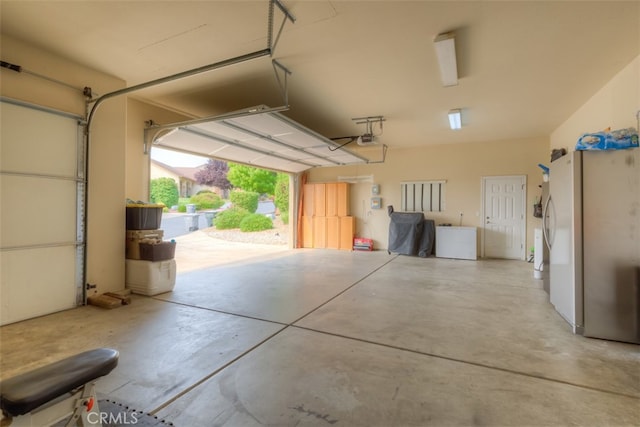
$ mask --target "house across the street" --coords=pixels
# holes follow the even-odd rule
[[[165,177],[174,179],[178,185],[179,189],[179,194],[181,198],[186,198],[194,195],[203,190],[208,190],[213,191],[222,196],[223,194],[219,188],[205,185],[198,183],[195,174],[205,166],[205,165],[194,167],[173,167],[151,158],[150,163],[150,178],[153,179],[161,178]]]

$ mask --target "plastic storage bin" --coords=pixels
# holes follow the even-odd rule
[[[163,240],[163,230],[126,230],[126,248],[125,255],[127,259],[134,259],[138,260],[141,259],[140,247],[140,243],[147,243],[151,241],[157,242]],[[170,259],[174,257],[172,256],[165,259]]]
[[[172,291],[175,285],[176,273],[176,264],[174,259],[170,260],[154,262],[141,260],[136,260],[126,259],[125,286],[136,294],[151,296],[166,292]]]
[[[141,260],[156,261],[170,260],[174,258],[176,243],[174,242],[163,242],[159,243],[139,243],[140,258]]]
[[[154,230],[160,228],[163,206],[150,204],[151,205],[126,205],[126,230]]]

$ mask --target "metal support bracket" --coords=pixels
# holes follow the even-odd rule
[[[281,93],[283,97],[284,105],[289,106],[288,97],[288,76],[292,74],[292,72],[276,60],[272,59],[272,64],[277,82],[279,86]],[[283,79],[280,78],[279,70],[282,71]]]
[[[367,164],[380,164],[385,163],[388,146],[385,144],[383,144],[381,148],[382,148],[382,158],[381,160],[373,161],[367,161]]]
[[[272,57],[283,30],[285,24],[288,19],[293,23],[295,23],[295,18],[286,8],[279,0],[271,0],[269,3],[268,28],[268,47],[272,52]],[[274,9],[274,5],[278,7],[284,16],[281,24],[274,42],[273,40],[273,31]]]
[[[364,134],[373,135],[373,124],[378,123],[380,130],[380,134],[382,134],[383,128],[383,122],[387,120],[382,115],[378,116],[369,116],[365,117],[353,118],[351,119],[357,124],[366,124],[366,130]]]

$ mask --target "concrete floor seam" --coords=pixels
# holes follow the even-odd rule
[[[353,283],[343,290],[316,307],[301,317],[288,324],[270,320],[234,313],[183,303],[175,301],[170,301],[155,297],[150,297],[154,300],[188,307],[210,311],[227,315],[262,321],[282,326],[284,327],[261,341],[212,372],[194,383],[159,406],[148,412],[153,416],[174,402],[195,389],[244,357],[260,347],[290,327],[295,326],[294,324],[303,319],[341,295],[394,260],[397,256],[392,258],[383,264]]]
[[[154,415],[188,393],[212,378],[219,373],[258,348],[282,332],[289,327],[286,326],[256,344],[226,363],[222,365],[190,386],[186,388],[153,410],[149,411],[149,414]]]
[[[291,326],[307,317],[318,310],[345,293],[387,265],[400,256],[397,255],[382,264],[359,279],[335,295],[300,317],[289,324]]]
[[[191,308],[204,310],[217,313],[222,314],[239,317],[247,319],[261,321],[269,323],[276,324],[282,326],[290,326],[290,324],[267,319],[251,316],[246,315],[238,313],[234,313],[226,311],[190,304],[185,303],[177,301],[166,300],[159,298],[152,297],[152,299],[170,304],[174,304],[182,306]]]
[[[407,348],[392,345],[359,338],[315,329],[297,325],[291,325],[292,327],[311,332],[319,333],[330,336],[383,347],[387,348],[439,359],[503,372],[544,381],[548,381],[556,383],[589,390],[632,399],[640,401],[640,396],[623,393],[575,383],[558,379],[535,375],[524,372],[514,370],[466,360]]]
[[[280,322],[273,320],[237,313],[190,304],[177,301],[169,300],[157,297],[149,297],[155,300],[167,303],[179,305],[192,308],[205,310],[222,314],[240,317],[253,320],[262,321],[284,326],[291,326],[300,321],[324,306],[340,296],[393,261],[400,256],[398,254],[384,263],[354,282],[341,291],[314,308],[300,317],[289,323]]]

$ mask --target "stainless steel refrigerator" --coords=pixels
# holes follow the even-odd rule
[[[549,193],[543,211],[543,225],[545,241],[549,248],[550,301],[558,312],[571,326],[574,333],[581,333],[589,337],[636,343],[640,343],[640,149],[608,151],[582,151],[572,152],[552,162],[549,175]]]

